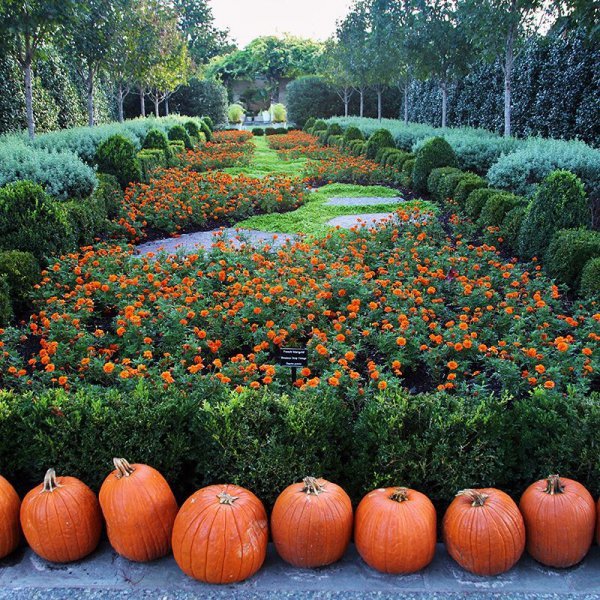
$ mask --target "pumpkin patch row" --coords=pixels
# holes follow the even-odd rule
[[[180,569],[192,578],[212,584],[241,582],[256,573],[265,561],[269,532],[268,516],[261,501],[248,489],[229,484],[213,485],[197,490],[179,508],[167,480],[154,468],[115,457],[113,470],[102,484],[98,499],[89,487],[74,477],[57,477],[53,469],[49,469],[42,483],[29,492],[21,502],[10,482],[0,476],[0,559],[17,549],[22,533],[34,552],[46,560],[61,563],[79,560],[93,552],[99,543],[104,519],[109,541],[116,552],[129,560],[143,562],[157,559],[172,552]],[[285,561],[297,567],[314,568],[334,563],[344,556],[354,531],[355,548],[371,568],[390,574],[409,574],[425,568],[434,558],[437,538],[436,510],[425,494],[405,487],[375,489],[364,497],[354,515],[350,498],[340,486],[322,479],[308,477],[287,487],[277,498],[271,515],[270,530],[277,553]],[[497,575],[514,567],[526,548],[533,558],[546,566],[564,568],[577,564],[586,556],[596,535],[600,544],[600,520],[596,526],[596,506],[589,492],[578,482],[554,474],[527,487],[518,506],[506,493],[494,488],[461,490],[446,511],[441,528],[449,555],[463,568],[477,575]]]

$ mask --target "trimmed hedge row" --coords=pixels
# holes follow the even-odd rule
[[[40,394],[0,392],[0,472],[25,490],[49,467],[81,478],[97,489],[113,456],[123,456],[158,467],[173,484],[180,499],[196,488],[212,483],[226,481],[246,486],[271,505],[281,488],[307,474],[321,475],[342,485],[356,501],[371,488],[392,485],[409,485],[426,491],[439,508],[449,503],[459,488],[496,486],[516,494],[530,482],[557,471],[582,482],[596,496],[600,491],[600,456],[595,448],[600,424],[600,394],[562,396],[540,388],[522,401],[484,397],[461,398],[443,393],[411,395],[401,389],[389,389],[367,398],[361,406],[349,406],[335,390],[328,392],[294,391],[287,395],[275,395],[266,391],[236,393],[219,386],[195,390],[187,395],[140,384],[133,394],[121,394],[115,390],[91,387],[72,393],[51,389]]]

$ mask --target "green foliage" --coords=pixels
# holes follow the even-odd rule
[[[253,135],[258,137],[263,136],[265,135],[265,131],[264,128],[254,127],[251,131]]]
[[[461,207],[464,207],[467,199],[471,192],[475,190],[487,187],[487,181],[483,178],[473,173],[465,173],[463,177],[458,182],[454,190],[454,198]]]
[[[107,216],[106,203],[103,196],[96,192],[89,198],[77,201],[71,201],[63,204],[63,208],[71,230],[75,239],[76,244],[80,246],[93,244],[96,236],[102,233],[106,230],[107,222]]]
[[[270,109],[271,116],[274,123],[285,123],[287,120],[287,111],[285,106],[280,103],[276,103],[271,106]]]
[[[0,250],[20,250],[26,252],[30,252],[41,262],[48,256],[60,253],[73,247],[72,233],[59,204],[54,201],[46,194],[41,186],[28,181],[19,181],[0,188]]]
[[[209,116],[207,115],[202,117],[201,122],[204,122],[208,128],[212,131],[214,130],[214,120]]]
[[[590,259],[600,257],[600,232],[581,229],[563,229],[556,232],[552,238],[545,257],[545,266],[549,275],[561,283],[566,283],[572,291],[578,288],[581,276],[585,265]]]
[[[340,136],[344,134],[344,132],[342,128],[339,124],[335,123],[332,123],[328,125],[327,129],[327,133],[330,135],[336,135],[336,136],[340,135]]]
[[[321,131],[326,131],[328,126],[326,122],[323,120],[316,120],[312,128],[312,134],[316,134]]]
[[[184,145],[186,149],[192,149],[193,145],[189,134],[185,127],[181,125],[175,125],[169,129],[168,136],[169,141],[183,141]]]
[[[368,159],[375,160],[378,151],[383,148],[395,148],[395,142],[390,132],[386,129],[379,129],[370,136],[367,142],[366,149],[366,155]]]
[[[185,142],[182,140],[169,140],[169,146],[171,150],[174,155],[178,155],[184,152],[186,148],[185,146]]]
[[[166,159],[163,150],[155,148],[151,149],[145,149],[136,154],[141,168],[142,176],[141,180],[148,183],[153,173],[158,168],[167,166]]]
[[[288,129],[283,127],[266,127],[265,130],[265,134],[266,136],[277,135],[284,135],[288,133]]]
[[[388,166],[396,169],[401,170],[405,162],[411,158],[415,158],[413,154],[397,149],[388,148],[383,150],[384,153],[383,158],[382,166]]]
[[[504,194],[503,190],[499,190],[492,188],[477,188],[470,193],[465,203],[464,210],[468,216],[475,220],[479,218],[482,209],[489,198],[499,192]]]
[[[457,184],[465,173],[456,167],[439,167],[432,169],[427,179],[427,189],[435,201],[442,202],[452,197]]]
[[[128,139],[121,135],[115,135],[102,142],[99,146],[96,155],[96,162],[100,172],[115,176],[123,189],[130,183],[140,181],[142,176],[140,164],[137,158],[137,153],[135,145]],[[187,135],[183,127],[179,126],[184,132]]]
[[[364,140],[364,136],[361,131],[358,127],[350,126],[345,129],[343,134],[344,138],[344,142],[347,143],[353,140]]]
[[[316,122],[316,119],[313,117],[309,117],[305,122],[302,128],[305,132],[312,128]]]
[[[416,162],[416,158],[412,158],[405,161],[402,168],[402,184],[410,188],[413,184],[413,174]]]
[[[33,254],[16,250],[0,251],[0,278],[4,278],[8,286],[14,312],[19,313],[23,312],[29,305],[30,301],[30,295],[34,286],[41,280],[41,272],[39,263]],[[0,314],[3,312],[0,307]]]
[[[349,148],[351,153],[355,156],[361,156],[365,154],[366,150],[366,141],[360,140],[352,140],[349,144]]]
[[[198,138],[201,130],[197,122],[190,120],[186,121],[183,125],[187,131],[191,138],[192,137]]]
[[[4,327],[8,325],[13,316],[10,292],[9,286],[5,276],[0,276],[0,327]]]
[[[200,128],[205,137],[205,140],[209,142],[212,140],[213,130],[211,125],[212,121],[209,116],[200,121]]]
[[[526,205],[526,201],[523,198],[507,192],[496,191],[488,197],[480,213],[478,222],[481,227],[501,227],[507,214],[518,205]]]
[[[600,257],[590,259],[586,262],[582,272],[579,291],[579,295],[585,298],[597,298],[600,294]]]
[[[523,202],[512,208],[506,215],[500,227],[500,234],[504,241],[505,246],[513,253],[518,253],[520,231],[527,212],[527,204]],[[473,194],[478,192],[481,190],[476,190]]]
[[[122,203],[123,191],[116,177],[106,174],[98,173],[98,186],[93,195],[98,201],[103,203],[105,212],[109,219],[115,218]]]
[[[590,221],[590,209],[582,183],[578,177],[567,171],[555,171],[546,177],[538,189],[531,203],[522,227],[519,244],[520,254],[523,258],[530,259],[535,256],[542,257],[553,235],[557,230],[588,226]]]
[[[85,164],[74,154],[68,151],[50,151],[44,148],[33,148],[25,144],[22,139],[10,137],[0,140],[0,186],[16,181],[26,179],[39,184],[51,195],[62,200],[70,198],[83,198],[92,193],[96,184],[96,177],[93,169]]]
[[[178,114],[194,117],[210,117],[212,124],[208,126],[212,130],[215,124],[222,124],[227,122],[227,110],[228,104],[226,88],[219,82],[212,80],[206,80],[192,77],[187,85],[182,86],[171,96],[170,103],[173,111],[180,113]]]
[[[167,136],[163,131],[156,129],[152,129],[147,132],[142,145],[142,149],[157,149],[162,150],[167,160],[172,159],[172,154]],[[190,121],[189,123],[194,123]]]
[[[414,168],[412,176],[412,184],[417,192],[423,192],[427,191],[427,179],[434,168],[448,166],[455,167],[457,162],[456,156],[451,146],[442,138],[436,137],[429,140],[422,145],[416,153]]]
[[[239,124],[243,122],[244,117],[245,113],[245,109],[241,105],[237,104],[231,104],[228,108],[228,113],[227,111],[228,118],[228,122],[234,124]]]

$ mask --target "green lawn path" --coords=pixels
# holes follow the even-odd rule
[[[316,236],[326,235],[332,229],[326,222],[335,217],[348,215],[393,212],[400,205],[384,203],[366,206],[338,206],[326,204],[329,199],[335,197],[369,197],[398,198],[398,190],[382,186],[366,186],[334,183],[320,188],[314,192],[308,192],[307,203],[295,211],[254,216],[236,224],[236,227],[279,233],[303,233]],[[275,151],[269,148],[265,137],[253,137],[256,149],[252,162],[248,166],[225,169],[225,172],[235,175],[240,174],[257,177],[273,175],[301,176],[307,159],[287,161],[281,160]],[[406,208],[416,204],[424,207],[433,208],[431,204],[421,201],[412,201],[401,205]]]

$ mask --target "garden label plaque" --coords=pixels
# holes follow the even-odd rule
[[[308,352],[307,348],[299,348],[285,347],[280,349],[279,362],[280,365],[291,369],[292,384],[296,381],[297,375],[297,369],[308,365]]]

